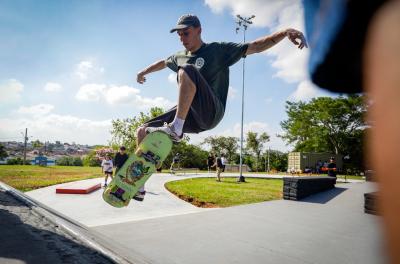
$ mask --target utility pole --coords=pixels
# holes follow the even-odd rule
[[[270,170],[270,148],[268,148],[268,164],[267,171],[269,174]]]
[[[26,157],[27,141],[28,140],[27,133],[27,127],[25,131],[24,142],[24,154],[23,165],[27,164],[26,163]]]
[[[244,103],[245,71],[245,56],[243,59],[242,80],[242,98],[241,119],[241,132],[240,153],[240,168],[239,166],[240,174],[238,180],[238,182],[245,182],[245,178],[242,174],[243,154],[243,130],[244,108]],[[237,26],[236,28],[236,32],[237,34],[242,27],[243,29],[243,43],[245,43],[246,39],[246,31],[249,25],[252,24],[252,19],[256,16],[252,15],[251,17],[246,18],[239,15],[237,15],[237,19],[236,22]]]

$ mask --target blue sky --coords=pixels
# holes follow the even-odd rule
[[[288,27],[304,30],[301,1],[228,0],[168,1],[130,1],[126,0],[112,1],[56,1],[2,0],[0,6],[0,141],[13,140],[22,141],[21,132],[27,127],[32,140],[72,142],[87,144],[106,144],[110,138],[111,119],[133,117],[141,111],[147,112],[151,106],[169,107],[174,105],[177,99],[177,91],[174,74],[168,69],[147,76],[147,82],[143,85],[136,83],[136,73],[157,60],[165,58],[177,51],[183,49],[176,34],[170,34],[169,29],[174,26],[180,15],[188,13],[197,14],[201,21],[203,30],[202,38],[205,42],[220,41],[242,42],[243,34],[235,34],[235,13],[245,16],[256,15],[254,23],[246,33],[246,39],[250,41]],[[309,83],[306,71],[307,51],[297,49],[287,39],[275,46],[262,54],[251,55],[246,59],[245,131],[266,132],[271,136],[270,148],[284,150],[291,149],[275,135],[281,132],[279,123],[286,118],[285,100],[307,100],[315,96],[330,96]],[[191,143],[199,143],[208,135],[240,135],[240,123],[242,72],[242,61],[231,67],[230,92],[224,119],[215,129],[191,137]]]

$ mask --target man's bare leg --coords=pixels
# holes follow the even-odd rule
[[[187,74],[183,69],[179,69],[178,73],[178,77],[179,83],[178,82],[179,92],[177,110],[175,118],[179,118],[180,119],[185,120],[191,105],[196,92],[196,86]],[[137,145],[141,144],[140,143],[146,135],[146,130],[145,132],[146,127],[139,127],[137,131]]]
[[[370,109],[369,118],[373,125],[369,145],[369,155],[370,161],[376,171],[376,175],[379,185],[380,210],[383,215],[383,222],[386,241],[386,245],[389,255],[389,263],[400,263],[400,253],[399,249],[400,241],[400,227],[399,223],[400,215],[400,200],[399,195],[400,185],[399,168],[400,124],[399,120],[400,112],[400,106],[399,102],[400,94],[400,33],[399,29],[400,21],[400,1],[390,1],[382,9],[378,11],[376,17],[372,20],[366,44],[365,57],[365,79],[366,90],[371,97],[373,103]]]

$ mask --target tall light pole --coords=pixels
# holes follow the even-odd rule
[[[23,165],[27,164],[26,163],[26,153],[28,137],[27,134],[27,129],[26,127],[24,138],[24,152],[23,161]]]
[[[245,71],[245,56],[243,59],[242,80],[242,98],[241,119],[241,129],[240,150],[240,168],[239,166],[240,175],[238,181],[239,182],[245,182],[245,178],[242,174],[243,154],[243,130],[244,108],[244,103]],[[237,23],[236,32],[237,34],[241,28],[242,30],[243,28],[243,43],[245,43],[246,39],[246,31],[249,25],[252,24],[252,19],[256,16],[252,15],[252,16],[247,18],[239,15],[237,15],[236,25]]]

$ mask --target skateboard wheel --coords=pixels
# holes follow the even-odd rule
[[[137,149],[135,152],[135,153],[137,156],[141,156],[143,152],[142,151],[141,149]]]

